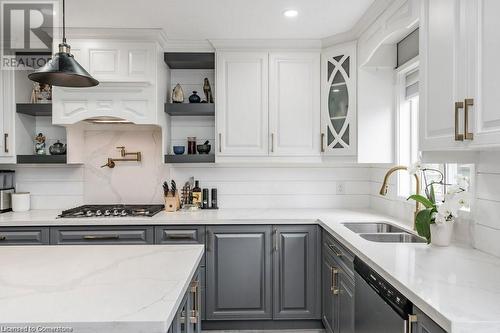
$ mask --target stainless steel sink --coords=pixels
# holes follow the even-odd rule
[[[394,225],[384,222],[367,222],[357,223],[351,222],[353,223],[343,223],[344,226],[354,232],[359,234],[364,233],[368,234],[389,233],[403,233],[407,232],[403,229]]]
[[[410,233],[405,232],[401,233],[367,233],[363,234],[362,232],[359,236],[369,241],[377,242],[394,243],[426,243],[425,239]]]

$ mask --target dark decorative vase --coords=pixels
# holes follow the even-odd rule
[[[197,95],[197,91],[193,91],[193,93],[189,98],[189,102],[192,103],[199,103],[201,102],[201,98]]]

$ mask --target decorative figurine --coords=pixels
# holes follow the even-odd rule
[[[35,138],[35,154],[38,155],[45,155],[46,153],[46,142],[45,144],[46,139],[44,135],[41,133],[39,133]]]
[[[184,93],[180,84],[176,84],[176,85],[173,90],[172,95],[172,102],[175,103],[183,103],[184,101]]]
[[[42,83],[39,84],[40,88],[40,91],[38,97],[38,103],[51,103],[52,97],[52,86],[48,84]]]
[[[211,87],[209,82],[208,78],[205,78],[204,81],[203,89],[205,96],[205,103],[214,103]]]
[[[201,102],[201,98],[197,95],[197,91],[193,91],[193,93],[189,98],[189,102],[192,103],[199,103]]]

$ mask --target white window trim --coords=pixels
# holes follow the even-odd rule
[[[395,151],[394,156],[396,157],[396,161],[400,160],[399,152],[400,146],[400,139],[399,141],[400,133],[399,123],[400,121],[400,106],[402,101],[406,100],[406,89],[405,85],[406,75],[410,72],[419,68],[419,57],[417,56],[408,61],[404,64],[399,67],[395,71],[395,115],[394,119],[395,121],[394,127],[395,129],[395,138],[396,138],[394,147]],[[403,202],[408,202],[412,204],[414,202],[409,202],[406,197],[400,196],[397,190],[396,191],[395,200]],[[396,189],[400,189],[399,188],[399,177],[396,177]]]

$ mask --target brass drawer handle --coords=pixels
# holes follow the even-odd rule
[[[186,240],[195,240],[191,235],[187,234],[168,234],[167,237],[169,239]]]
[[[2,241],[6,240],[6,236],[0,236],[0,241]]]
[[[8,145],[8,133],[5,133],[4,136],[4,152],[7,153],[9,152]]]
[[[412,333],[413,331],[413,324],[417,322],[418,321],[417,316],[418,315],[410,315],[412,314],[408,315],[408,333]]]
[[[82,239],[89,240],[115,240],[119,239],[119,235],[102,236],[100,235],[86,235],[82,237],[84,238]]]
[[[325,134],[323,133],[321,133],[321,152],[325,152],[324,141]]]
[[[275,252],[277,252],[279,248],[279,240],[278,233],[277,229],[274,229],[273,232],[274,239],[273,250]]]
[[[462,137],[466,140],[473,140],[474,136],[474,134],[469,132],[469,106],[473,106],[474,104],[474,99],[465,99],[463,104],[464,106],[464,137]]]
[[[459,131],[459,110],[464,108],[464,106],[463,102],[455,102],[455,141],[463,141],[464,139],[464,138],[463,134],[460,134]]]
[[[337,257],[339,257],[343,256],[342,250],[341,252],[337,247],[332,244],[328,244],[328,246],[334,253]]]
[[[220,132],[218,135],[219,141],[218,139],[219,153],[223,152],[222,151],[222,135]]]
[[[331,288],[330,288],[333,295],[337,295],[339,292],[339,290],[337,286],[337,282],[338,270],[337,268],[332,267],[330,268],[331,274]]]

